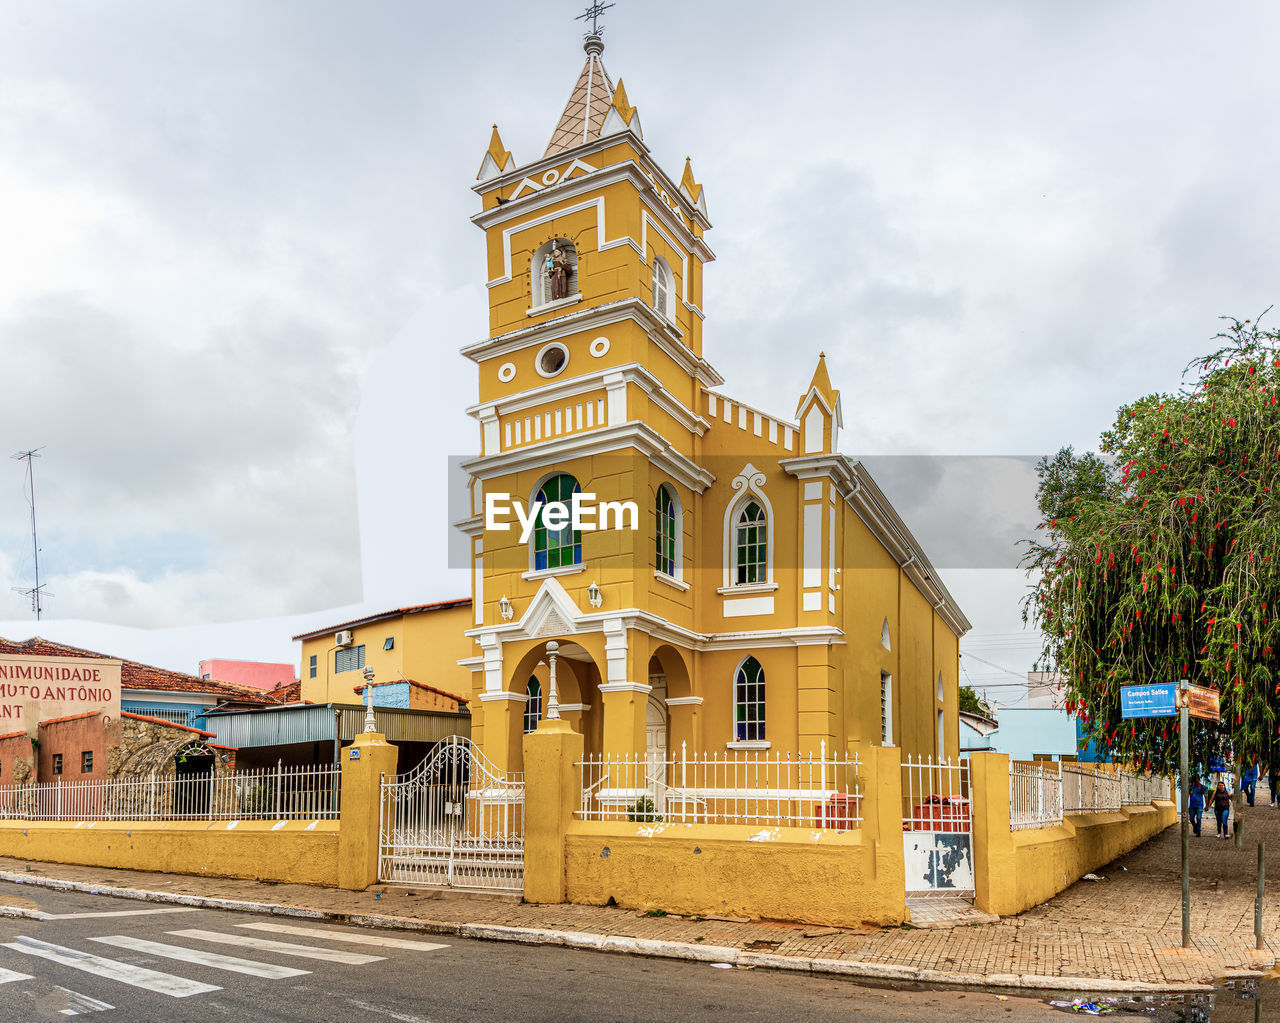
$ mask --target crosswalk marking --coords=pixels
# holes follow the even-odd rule
[[[114,1006],[74,991],[55,985],[54,989],[66,996],[67,1006],[59,1010],[61,1015],[73,1016],[93,1012],[113,1010]]]
[[[0,968],[0,984],[32,979],[31,975],[29,975],[6,969]]]
[[[219,986],[202,983],[93,955],[28,937],[23,935],[15,941],[2,943],[5,947],[23,954],[37,956],[85,972],[172,997],[185,997],[220,990]]]
[[[383,960],[384,957],[262,939],[247,935],[229,934],[197,929],[166,932],[171,936],[197,939],[218,943],[235,945],[283,954],[349,965],[362,965]]]
[[[314,927],[269,923],[249,923],[236,925],[241,928],[284,934],[327,939],[349,943],[428,952],[449,947],[443,944],[404,939],[376,934],[345,932]]]
[[[94,937],[90,939],[96,942],[190,963],[273,980],[306,975],[309,971],[297,968],[265,963],[194,949],[165,944],[124,935]]]
[[[175,907],[173,908],[125,910],[102,912],[90,912],[57,914],[41,913],[39,918],[45,921],[52,921],[139,916],[149,915],[200,912],[200,908],[192,907]]]

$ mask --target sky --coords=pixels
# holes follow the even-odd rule
[[[447,459],[476,452],[474,367],[456,352],[485,335],[485,271],[473,184],[494,121],[520,164],[540,156],[582,63],[580,4],[337,3],[330,0],[5,0],[0,6],[0,389],[0,454],[39,449],[34,465],[45,617],[37,625],[29,607],[33,567],[26,463],[0,459],[0,636],[40,635],[188,671],[206,656],[297,661],[290,635],[371,610],[467,594],[466,574],[448,566]],[[676,177],[689,154],[715,224],[705,285],[705,354],[741,401],[789,416],[822,350],[844,402],[843,451],[867,459],[972,621],[961,676],[1009,703],[1038,648],[1021,624],[1016,539],[1034,525],[1034,458],[1067,444],[1089,450],[1124,401],[1177,386],[1185,364],[1208,347],[1222,315],[1255,316],[1280,297],[1276,125],[1280,113],[1270,45],[1280,27],[1275,4],[947,2],[773,4],[620,0],[605,16],[605,63],[639,109],[653,156]]]

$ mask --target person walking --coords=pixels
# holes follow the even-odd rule
[[[1189,820],[1197,838],[1201,836],[1202,817],[1207,793],[1207,788],[1200,779],[1197,777],[1192,779],[1188,794]]]
[[[1219,780],[1213,795],[1213,807],[1217,823],[1217,837],[1224,838],[1229,838],[1228,824],[1231,804],[1231,794],[1227,789],[1224,781]]]
[[[1253,806],[1255,800],[1256,786],[1259,775],[1259,770],[1256,762],[1250,762],[1242,774],[1241,781],[1243,791],[1249,806]]]
[[[1280,793],[1277,792],[1278,781],[1280,781],[1280,765],[1274,760],[1268,765],[1268,782],[1270,797],[1270,804],[1273,808],[1280,804]]]

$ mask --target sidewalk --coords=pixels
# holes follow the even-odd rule
[[[877,981],[936,983],[1029,990],[1141,992],[1207,984],[1226,973],[1269,969],[1280,952],[1280,810],[1263,805],[1261,791],[1258,806],[1245,809],[1246,839],[1243,849],[1212,837],[1192,838],[1192,950],[1181,950],[1179,828],[1174,827],[1099,872],[1107,881],[1082,881],[1040,907],[997,923],[942,929],[838,929],[768,922],[649,915],[616,908],[526,905],[514,897],[381,886],[359,892],[260,882],[36,863],[0,858],[0,879],[47,886],[62,881],[97,889],[133,889],[132,897],[184,901],[189,897],[217,900],[218,907],[311,916],[495,940],[521,941],[842,974]],[[1263,913],[1267,952],[1254,951],[1253,901],[1256,890],[1256,842],[1267,841],[1269,886]]]

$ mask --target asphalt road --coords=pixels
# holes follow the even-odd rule
[[[220,1020],[259,1023],[264,1021],[449,1023],[482,1020],[552,1021],[677,1020],[789,1023],[858,1019],[859,1023],[914,1021],[1061,1021],[1065,1016],[1040,1002],[986,994],[870,989],[846,981],[571,950],[475,941],[209,910],[193,910],[0,883],[0,907],[40,913],[43,919],[0,918],[0,1022],[13,1023],[88,1015],[105,1023]]]

